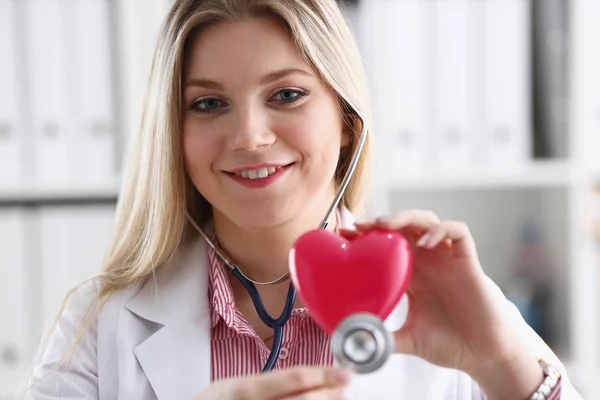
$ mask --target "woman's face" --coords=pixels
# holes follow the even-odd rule
[[[212,204],[215,218],[224,218],[248,229],[274,226],[299,218],[322,218],[335,193],[334,176],[342,144],[348,140],[336,96],[298,55],[283,25],[277,19],[264,17],[237,23],[221,23],[204,29],[189,47],[183,80],[183,139],[186,168],[196,188]]]

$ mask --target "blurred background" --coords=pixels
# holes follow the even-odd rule
[[[341,3],[359,41],[370,83],[375,116],[373,137],[376,155],[376,169],[370,213],[378,215],[408,208],[432,209],[443,219],[465,220],[473,232],[484,269],[494,279],[531,325],[566,363],[572,380],[586,398],[596,396],[600,376],[600,76],[600,0],[360,0]],[[32,359],[44,329],[53,318],[67,290],[85,278],[98,272],[112,227],[125,149],[138,123],[143,87],[157,30],[171,0],[0,0],[0,397],[11,395]]]

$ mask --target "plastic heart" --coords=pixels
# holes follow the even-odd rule
[[[300,298],[316,322],[330,335],[345,318],[355,313],[366,312],[378,316],[382,321],[386,319],[398,303],[407,289],[412,273],[412,253],[409,243],[402,235],[395,231],[374,229],[350,241],[332,232],[321,230],[310,231],[299,238],[291,249],[289,258],[291,279]]]

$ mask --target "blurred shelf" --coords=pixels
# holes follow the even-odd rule
[[[0,188],[0,206],[19,206],[52,205],[74,205],[97,204],[115,204],[119,193],[119,182],[114,182],[101,185],[80,185],[49,187],[11,188]]]
[[[577,181],[581,173],[573,169],[570,163],[566,162],[552,161],[550,162],[537,162],[521,167],[509,167],[505,170],[487,170],[483,169],[466,172],[458,172],[440,171],[404,176],[400,175],[388,178],[387,185],[387,190],[400,191],[413,191],[446,189],[450,190],[483,189],[540,188],[566,187]]]

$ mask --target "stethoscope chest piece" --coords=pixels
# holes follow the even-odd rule
[[[351,315],[340,323],[333,333],[331,339],[331,346],[332,352],[337,362],[343,367],[351,367],[354,372],[362,374],[372,372],[377,370],[383,366],[393,351],[394,345],[392,334],[386,328],[383,323],[377,316],[367,313],[357,313]]]

